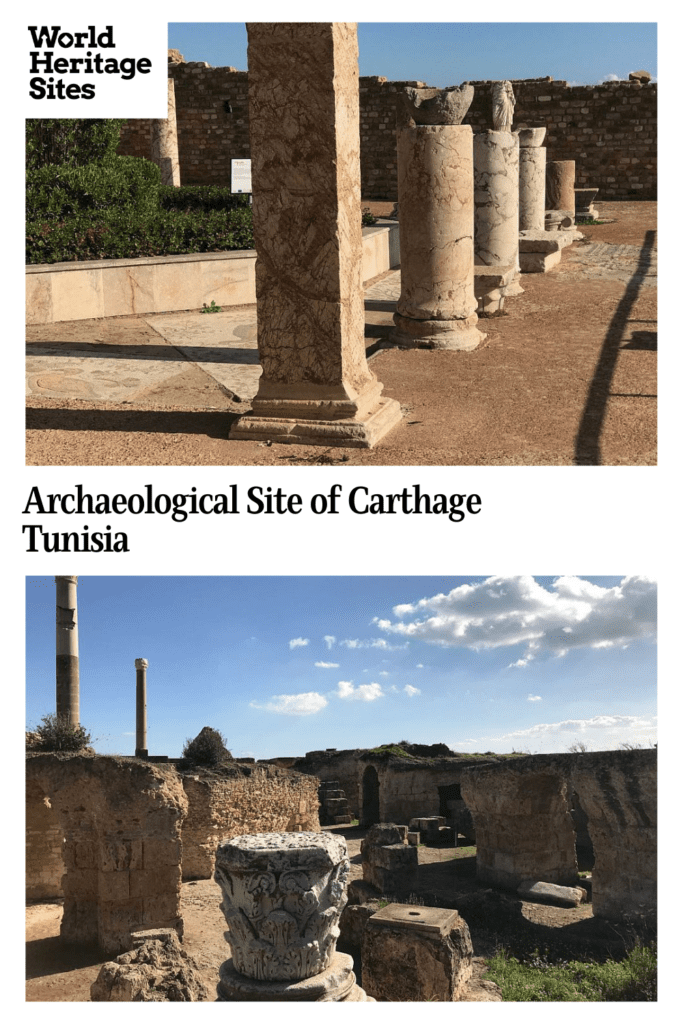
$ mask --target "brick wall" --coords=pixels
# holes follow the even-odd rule
[[[38,782],[28,780],[26,787],[26,899],[43,899],[58,898],[62,896],[62,876],[65,870],[63,856],[64,837],[57,814],[53,808],[49,798]]]
[[[538,79],[512,82],[516,98],[515,123],[546,124],[548,160],[575,159],[578,186],[599,187],[599,199],[656,199],[657,85],[615,81],[604,85],[569,87],[565,81]],[[247,73],[230,67],[214,68],[201,61],[169,66],[169,75],[174,77],[182,184],[230,184],[230,159],[249,158]],[[391,82],[381,77],[360,78],[360,116],[362,194],[365,199],[396,199],[397,179],[395,126],[397,95],[405,85],[422,86],[423,82]],[[492,127],[491,82],[474,82],[475,99],[465,121],[477,131]],[[119,153],[149,157],[149,120],[132,120],[123,128]]]

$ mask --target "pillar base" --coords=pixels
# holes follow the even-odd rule
[[[136,748],[135,753],[135,757],[147,760],[149,755],[147,748]]]
[[[245,414],[232,428],[229,436],[230,440],[247,440],[270,441],[274,443],[301,444],[341,447],[371,448],[402,420],[399,402],[385,398],[380,400],[371,412],[347,418],[323,418],[333,412],[335,402],[320,403],[318,407],[319,419],[299,416],[287,417],[266,414],[262,412]]]
[[[307,979],[296,981],[262,981],[241,975],[235,969],[231,958],[220,966],[220,980],[217,987],[218,1001],[274,1001],[283,1002],[320,1001],[374,1001],[356,984],[352,956],[336,952],[329,967],[319,974]]]
[[[392,334],[392,341],[400,347],[409,348],[414,347],[463,351],[470,351],[476,348],[487,336],[476,328],[478,320],[476,313],[461,320],[416,320],[405,317],[397,312],[393,317],[396,326]]]

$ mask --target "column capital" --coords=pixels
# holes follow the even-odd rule
[[[139,670],[143,669],[147,669],[149,664],[148,660],[144,658],[135,658],[135,667]]]

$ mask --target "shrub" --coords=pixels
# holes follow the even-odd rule
[[[226,759],[232,759],[232,755],[225,745],[225,739],[219,731],[207,726],[203,728],[194,739],[186,741],[181,756],[196,764],[203,765],[215,765]]]
[[[72,752],[80,750],[88,746],[91,741],[91,736],[82,725],[73,726],[66,717],[55,714],[50,714],[43,717],[35,732],[38,738],[32,748],[43,751],[68,751]]]
[[[228,187],[212,186],[162,186],[159,195],[161,208],[166,210],[197,211],[207,212],[215,210],[222,211],[228,211],[251,207],[249,195],[239,193],[233,194]]]
[[[28,171],[26,185],[26,224],[37,222],[58,222],[87,213],[92,217],[114,209],[124,210],[129,221],[132,214],[145,216],[156,213],[159,207],[160,169],[150,161],[133,157],[116,157],[103,161],[82,166],[52,165]]]
[[[80,166],[114,156],[119,142],[120,130],[126,119],[26,119],[26,164],[27,170],[58,164]]]

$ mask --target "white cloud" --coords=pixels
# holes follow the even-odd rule
[[[315,667],[327,669],[334,668],[338,668],[341,666],[337,663],[327,662],[321,661],[317,661],[319,662],[315,662]]]
[[[527,698],[528,701],[539,701],[543,699],[541,697],[537,695],[529,694]]]
[[[607,82],[623,80],[619,76],[613,73],[609,73],[598,80],[597,84],[603,84]]]
[[[317,713],[327,706],[328,702],[324,696],[315,692],[310,692],[292,695],[280,695],[271,697],[267,703],[261,705],[255,701],[250,702],[250,707],[274,713],[290,715],[308,715]]]
[[[329,651],[335,644],[336,642],[336,637],[330,635],[326,635],[323,639]]]
[[[416,668],[420,669],[424,668],[424,665],[422,663],[418,663],[416,666]]]
[[[387,677],[391,674],[387,671],[382,670],[377,674],[382,677]]]
[[[602,587],[577,577],[558,577],[548,591],[531,576],[491,577],[481,583],[461,585],[447,594],[440,594],[409,604],[397,605],[393,610],[395,618],[406,621],[376,620],[378,627],[386,632],[441,645],[479,650],[524,644],[523,656],[508,667],[525,667],[533,658],[543,654],[561,656],[576,648],[604,648],[621,646],[637,639],[654,637],[656,633],[656,583],[647,577],[625,577],[613,588]]]
[[[404,692],[410,697],[421,694],[421,690],[408,684],[404,688]]]
[[[309,642],[309,639],[298,637],[300,638],[291,639],[289,642],[289,646],[290,650],[295,648],[308,646]]]
[[[585,743],[589,750],[617,749],[621,743],[641,744],[645,749],[657,741],[656,716],[598,715],[588,719],[572,719],[548,723],[539,723],[528,728],[517,730],[497,736],[484,736],[476,740],[458,741],[480,751],[493,749],[499,752],[506,752],[514,748],[529,749],[533,752],[566,752],[569,746],[578,741]]]
[[[400,645],[392,645],[382,638],[374,638],[365,640],[357,639],[347,639],[339,641],[340,645],[347,647],[349,649],[361,649],[376,648],[386,651],[393,651],[406,649],[408,645],[407,643]],[[374,621],[379,622],[379,620]]]
[[[336,694],[340,699],[347,699],[369,701],[373,701],[385,695],[380,684],[375,683],[363,684],[355,687],[351,681],[339,681]]]

